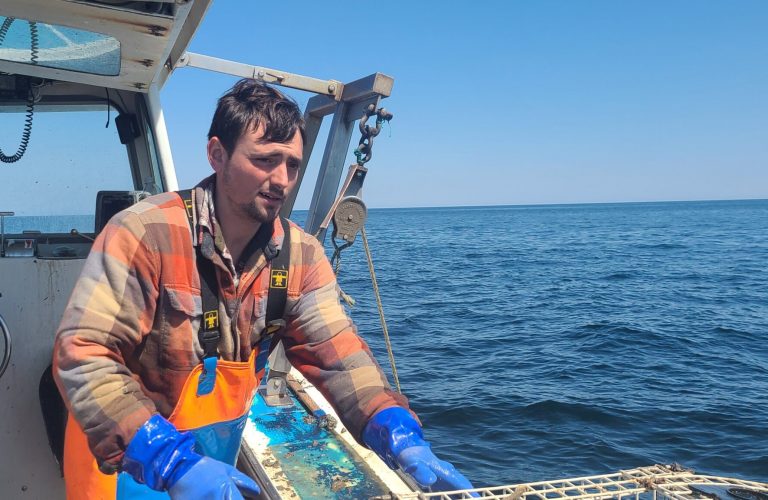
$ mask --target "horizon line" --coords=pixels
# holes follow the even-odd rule
[[[768,201],[768,198],[740,198],[736,199],[706,199],[684,200],[663,200],[631,201],[589,202],[566,202],[562,203],[552,202],[543,202],[520,204],[497,204],[475,205],[434,205],[412,206],[368,207],[368,209],[381,210],[428,209],[482,208],[505,207],[536,207],[559,206],[602,205],[613,205],[679,203],[727,202],[754,201]],[[6,222],[10,222],[13,217],[43,217],[58,216],[62,217],[75,216],[96,216],[92,213],[71,213],[69,214],[16,214],[13,216],[5,216]],[[296,208],[291,212],[306,212],[309,208]]]
[[[400,206],[378,207],[370,206],[366,208],[377,210],[398,209],[424,209],[447,208],[482,208],[505,207],[533,207],[556,206],[597,205],[637,204],[686,203],[721,202],[760,201],[768,201],[768,198],[740,198],[732,199],[704,199],[682,200],[657,200],[635,201],[584,202],[539,202],[519,204],[511,204],[505,203],[477,205],[433,205],[411,206]],[[296,208],[292,211],[308,211],[308,208]]]

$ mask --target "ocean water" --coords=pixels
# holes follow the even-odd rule
[[[71,229],[76,229],[81,232],[86,233],[93,233],[95,216],[91,215],[70,215],[66,216],[13,216],[4,218],[4,227],[6,234],[13,233],[21,233],[25,231],[39,231],[45,233],[70,233]]]
[[[479,487],[603,473],[657,463],[679,463],[700,472],[768,481],[768,201],[743,201],[370,210],[367,229],[401,385],[424,424],[426,435],[438,455],[451,461]],[[362,245],[359,240],[342,254],[339,283],[357,302],[350,312],[385,369],[389,365]]]
[[[679,463],[700,472],[768,481],[768,200],[740,201],[369,210],[367,230],[402,388],[424,424],[425,434],[437,455],[456,464],[478,487],[595,474],[657,463]],[[391,373],[362,243],[360,238],[341,254],[339,283],[357,301],[350,313],[387,373]],[[73,223],[82,231],[92,230],[92,218],[50,221],[44,230],[67,232]],[[42,222],[20,217],[6,220],[6,230],[37,229]],[[301,223],[307,214],[298,211],[293,219]]]

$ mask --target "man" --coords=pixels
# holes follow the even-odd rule
[[[58,330],[54,355],[55,378],[70,411],[65,444],[64,467],[68,498],[105,498],[167,491],[172,498],[243,498],[238,490],[254,496],[259,486],[233,467],[251,400],[263,371],[272,331],[265,323],[271,263],[289,249],[290,265],[277,284],[288,287],[281,334],[289,360],[329,399],[352,434],[394,468],[401,467],[426,488],[453,489],[472,487],[451,465],[434,457],[404,397],[393,391],[339,303],[335,278],[319,242],[277,216],[284,200],[296,184],[304,140],[304,123],[297,105],[275,89],[252,80],[241,80],[220,99],[209,130],[208,159],[215,173],[187,194],[166,193],[151,197],[116,215],[97,237]]]

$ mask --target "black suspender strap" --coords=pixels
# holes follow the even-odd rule
[[[290,261],[290,227],[286,218],[279,217],[284,233],[284,237],[281,249],[271,261],[270,278],[270,284],[268,292],[265,323],[265,334],[273,334],[281,330],[285,325],[284,317],[287,299],[287,295]]]
[[[215,270],[213,263],[202,255],[201,245],[195,245],[197,267],[200,279],[203,319],[198,332],[198,338],[204,353],[203,358],[218,357],[218,344],[221,338],[220,326],[218,312],[218,285]],[[184,203],[192,235],[193,245],[196,238],[196,233],[194,207],[194,201],[192,197],[192,190],[177,191]]]
[[[204,352],[203,358],[218,357],[218,345],[221,338],[220,326],[218,308],[218,286],[213,263],[203,256],[199,246],[198,245],[197,250],[198,273],[200,277],[203,315],[203,320],[198,333],[198,338]]]
[[[284,233],[284,237],[281,248],[271,261],[270,280],[267,299],[265,325],[259,347],[259,353],[255,361],[257,374],[262,370],[266,370],[259,392],[268,406],[293,406],[293,400],[288,394],[287,376],[290,370],[291,366],[286,357],[284,348],[280,338],[286,323],[284,319],[289,277],[290,251],[290,228],[286,219],[279,217]]]

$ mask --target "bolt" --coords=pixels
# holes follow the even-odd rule
[[[336,91],[336,85],[332,83],[328,85],[328,91],[331,93],[335,93]]]

